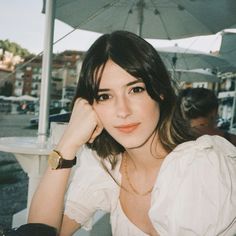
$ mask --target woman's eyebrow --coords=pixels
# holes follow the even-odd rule
[[[133,85],[137,83],[143,83],[143,80],[138,78],[139,79],[135,79],[135,80],[128,83],[123,86],[126,87]],[[99,87],[98,92],[106,92],[111,90],[108,88],[102,88],[100,89]]]
[[[98,89],[98,92],[106,92],[111,90],[109,89],[103,88],[105,89]]]
[[[139,78],[126,84],[127,87],[137,83],[143,83],[143,80]]]

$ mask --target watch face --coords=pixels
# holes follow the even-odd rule
[[[48,159],[48,163],[51,168],[53,169],[57,169],[58,165],[59,167],[60,156],[54,151],[52,151],[49,155]]]

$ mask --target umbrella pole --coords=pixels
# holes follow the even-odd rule
[[[145,5],[144,0],[139,0],[138,4],[137,2],[138,16],[138,27],[137,34],[140,36],[142,36],[143,20],[144,21],[143,13],[144,7]]]
[[[231,115],[232,113],[231,117],[230,126],[230,131],[234,130],[233,129],[234,118],[236,105],[236,86],[235,84],[235,88],[233,101],[232,110]]]
[[[46,3],[45,25],[44,40],[44,49],[43,53],[42,70],[42,76],[41,87],[40,98],[39,117],[38,138],[38,142],[44,145],[47,139],[48,129],[49,104],[50,98],[50,96],[49,98],[50,93],[50,89],[51,67],[52,58],[53,40],[54,29],[55,9],[55,0],[47,0]]]

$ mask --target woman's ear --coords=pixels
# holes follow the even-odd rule
[[[160,98],[163,102],[164,98],[164,95],[162,94],[161,93]]]

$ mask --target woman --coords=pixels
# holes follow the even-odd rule
[[[227,132],[216,127],[216,123],[218,114],[218,100],[216,96],[213,91],[205,88],[186,88],[180,92],[179,96],[179,100],[180,108],[186,119],[188,123],[189,122],[192,129],[196,136],[200,136],[205,134],[212,135],[217,135],[221,136],[225,138],[235,146],[236,146],[236,135]]]
[[[49,157],[50,164],[33,198],[29,215],[28,223],[42,223],[55,227],[64,236],[71,235],[82,226],[88,230],[91,226],[91,219],[96,210],[101,209],[110,213],[112,232],[114,236],[177,235],[219,235],[223,233],[230,236],[235,229],[236,203],[235,181],[236,177],[235,162],[231,157],[236,155],[235,147],[222,138],[205,136],[193,142],[191,135],[187,132],[187,127],[176,110],[176,96],[171,84],[167,71],[154,48],[144,40],[132,33],[121,31],[117,31],[102,36],[91,46],[84,60],[78,85],[72,113],[68,126],[56,148]],[[75,156],[79,151],[79,166],[76,170],[68,191],[64,210],[64,198],[71,169],[75,161]],[[225,152],[217,146],[220,142]]]

